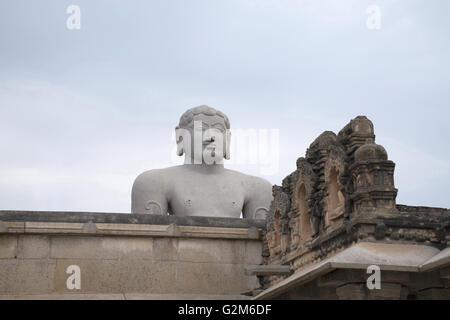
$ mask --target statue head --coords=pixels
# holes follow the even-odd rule
[[[203,105],[186,110],[181,117],[178,125],[176,128],[177,154],[180,156],[186,154],[186,159],[194,159],[195,154],[201,162],[205,162],[205,155],[210,154],[213,158],[217,156],[216,163],[220,162],[224,159],[230,159],[230,142],[231,138],[230,129],[230,122],[227,116],[223,112],[205,105]]]

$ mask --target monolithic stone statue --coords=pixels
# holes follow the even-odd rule
[[[206,106],[200,106],[188,110],[181,116],[179,124],[176,128],[177,150],[178,156],[185,155],[184,165],[146,171],[137,177],[134,183],[132,191],[132,213],[171,214],[178,216],[202,216],[239,218],[242,212],[244,218],[265,218],[272,199],[272,187],[270,183],[263,179],[224,168],[223,159],[230,159],[230,123],[228,117],[216,109]]]

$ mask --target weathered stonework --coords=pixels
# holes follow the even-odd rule
[[[305,157],[297,159],[297,169],[283,180],[282,186],[273,186],[274,197],[267,220],[266,245],[269,249],[264,259],[265,265],[279,265],[290,266],[291,273],[267,275],[261,278],[262,285],[267,292],[275,292],[277,287],[290,287],[289,280],[326,261],[359,243],[387,243],[393,246],[384,248],[395,248],[399,245],[424,245],[444,251],[450,244],[449,240],[450,211],[446,209],[404,206],[396,204],[397,189],[394,184],[394,162],[388,160],[388,154],[382,146],[376,144],[373,123],[363,115],[352,120],[336,135],[328,130],[323,133],[309,146]],[[408,297],[431,296],[436,293],[425,295],[416,290],[414,281],[397,285],[385,284],[390,291],[369,293],[361,288],[361,281],[355,284],[344,279],[341,284],[346,286],[337,290],[308,298],[344,298],[357,297],[367,299],[386,298],[391,297],[399,299]],[[276,295],[268,294],[272,297],[284,298],[307,297],[306,293],[298,294],[292,288]],[[428,287],[435,286],[445,288],[448,284],[448,280],[441,280],[438,285],[429,283]],[[450,262],[448,257],[442,253],[440,268]],[[303,291],[298,286],[297,291]]]
[[[265,225],[264,221],[228,218],[182,217],[134,214],[98,213],[0,211],[0,299],[30,298],[43,299],[232,299],[249,299],[252,291],[259,288],[257,276],[246,273],[246,266],[260,264],[262,260],[262,246],[261,235]],[[66,282],[69,276],[66,269],[72,265],[79,266],[81,274],[81,288],[69,289]]]

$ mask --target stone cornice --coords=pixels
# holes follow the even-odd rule
[[[136,214],[110,213],[74,212],[19,211],[0,211],[0,233],[54,234],[77,234],[139,236],[166,237],[185,237],[227,239],[250,239],[259,240],[261,236],[261,231],[265,226],[265,221],[261,220],[203,217],[183,217]]]

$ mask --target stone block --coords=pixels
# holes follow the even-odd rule
[[[56,264],[55,285],[55,291],[59,293],[114,293],[121,292],[120,282],[118,281],[120,278],[120,271],[117,267],[117,260],[105,260],[83,259],[58,259]],[[80,277],[81,289],[68,289],[67,284],[67,280],[72,275],[67,273],[68,267],[72,265],[80,267]]]
[[[319,300],[337,300],[338,298],[335,288],[331,287],[321,287],[317,286],[316,282],[314,281],[309,283],[302,286],[296,288],[290,291],[282,297],[282,299],[291,300],[312,300],[310,299]]]
[[[447,267],[440,270],[440,277],[443,279],[450,280],[450,267]]]
[[[340,287],[336,288],[336,294],[339,298],[341,300],[363,300],[367,297],[365,285],[363,284],[353,283],[351,284],[346,284]]]
[[[176,292],[176,262],[153,262],[149,260],[141,259],[111,260],[83,259],[58,259],[56,269],[55,286],[57,292],[66,293],[123,293],[127,292],[132,293],[172,293]],[[69,265],[76,265],[80,267],[81,289],[67,289],[67,280],[70,275],[66,272]]]
[[[417,293],[417,298],[420,300],[450,300],[450,288],[429,288],[431,289],[426,289],[421,291]]]
[[[176,293],[176,283],[177,267],[176,262],[164,261],[156,261],[149,263],[144,260],[128,260],[122,262],[122,274],[120,280],[123,291],[121,292],[130,293]]]
[[[56,236],[51,238],[51,257],[59,259],[132,259],[152,259],[153,239],[145,237],[117,237],[111,236],[103,237],[81,236]]]
[[[19,235],[17,257],[23,259],[31,258],[36,259],[41,259],[49,257],[50,245],[48,236],[30,235]]]
[[[371,274],[367,274],[366,270],[348,269],[339,269],[328,273],[320,277],[318,281],[318,286],[340,286],[347,283],[362,283],[366,282],[368,278]],[[404,272],[388,271],[381,270],[380,277],[383,282],[394,283],[399,283],[408,284],[410,280],[409,274]]]
[[[55,261],[51,260],[29,259],[13,259],[9,260],[0,260],[0,295],[31,294],[43,294],[53,292],[54,286]]]
[[[245,262],[246,264],[257,265],[262,263],[262,242],[260,241],[246,241],[245,254]]]
[[[402,295],[402,287],[400,284],[390,283],[386,283],[382,282],[381,284],[381,288],[380,289],[376,289],[368,290],[368,299],[373,300],[397,300],[401,299]]]
[[[248,292],[260,286],[256,276],[246,276],[244,273],[244,265],[234,264],[206,263],[201,263],[179,262],[177,276],[177,293],[184,293],[219,294],[238,294]]]
[[[180,239],[178,243],[178,260],[181,261],[201,263],[202,262],[219,263],[233,263],[235,264],[244,263],[245,259],[245,241],[241,240],[236,240],[232,241],[228,240],[196,239]]]
[[[427,272],[413,273],[412,272],[410,276],[411,280],[408,286],[413,292],[418,292],[431,287],[438,288],[443,286],[443,280],[440,275],[439,271],[430,271],[432,272]]]
[[[15,258],[17,253],[17,236],[15,235],[0,235],[0,259],[8,259]]]
[[[176,261],[178,258],[178,238],[153,238],[153,256],[155,261]]]
[[[363,282],[367,279],[368,275],[366,274],[364,270],[346,270],[341,269],[339,270],[335,270],[323,275],[318,279],[317,283],[319,287],[336,287],[341,286],[348,283],[359,283]]]
[[[286,275],[290,273],[291,272],[290,267],[289,265],[246,265],[245,270],[247,275],[257,275],[261,276],[276,275]]]

